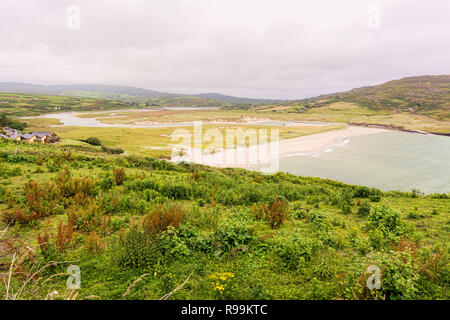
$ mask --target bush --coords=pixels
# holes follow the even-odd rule
[[[83,141],[94,146],[100,146],[102,145],[100,139],[99,139],[95,137],[91,137]]]
[[[342,202],[340,206],[341,209],[343,214],[347,215],[348,214],[352,213],[352,209],[351,205],[347,202]]]
[[[268,207],[262,202],[260,211],[256,206],[252,210],[256,216],[264,216],[267,220],[271,228],[274,229],[279,228],[284,222],[287,219],[289,211],[287,202],[283,200],[280,200],[279,196],[277,196],[273,203]]]
[[[109,190],[113,187],[115,183],[115,179],[110,175],[109,174],[105,176],[104,177],[104,178],[99,181],[98,184],[101,188],[101,189],[105,190]]]
[[[379,249],[383,246],[385,245],[386,241],[383,234],[379,229],[376,229],[369,232],[369,237],[371,245],[374,249]]]
[[[181,237],[179,236],[177,231],[170,225],[167,230],[161,233],[159,240],[159,248],[161,251],[161,253],[171,260],[177,260],[190,255],[190,251],[188,247]]]
[[[104,244],[100,238],[95,231],[92,231],[86,239],[85,243],[85,247],[88,252],[92,254],[95,254],[101,252],[104,248]]]
[[[293,215],[295,219],[302,219],[306,217],[309,212],[309,209],[305,208],[302,207],[301,204],[295,204],[293,208]]]
[[[118,186],[122,185],[125,179],[126,179],[126,175],[125,170],[124,168],[118,168],[113,170],[113,175],[116,185]]]
[[[369,215],[371,211],[371,206],[369,201],[366,200],[362,202],[360,207],[358,209],[358,215],[362,217],[365,217]]]
[[[143,223],[143,229],[146,234],[157,234],[167,230],[169,227],[178,228],[182,219],[183,213],[181,206],[176,206],[165,208],[160,204],[154,211],[150,213],[144,218]]]
[[[303,262],[310,261],[312,256],[312,246],[305,238],[290,237],[284,240],[278,247],[275,252],[280,258],[288,269],[294,270]]]
[[[102,146],[102,150],[107,153],[112,154],[123,154],[124,152],[124,150],[120,148],[114,148],[110,147]]]
[[[118,259],[119,265],[126,267],[139,268],[147,268],[157,262],[159,256],[158,243],[156,238],[141,231],[134,227],[132,227],[127,233],[124,239],[120,241],[119,246],[120,254]]]
[[[361,254],[363,255],[367,254],[370,250],[370,248],[369,246],[364,239],[358,238],[360,237],[355,236],[350,239],[350,242],[355,249]]]
[[[372,194],[369,188],[364,186],[360,186],[362,187],[359,187],[355,190],[354,195],[355,198],[367,198]]]
[[[403,227],[399,213],[393,210],[387,206],[384,206],[373,209],[369,217],[370,224],[373,228],[381,231],[385,237],[391,240],[395,240],[403,231]]]
[[[7,114],[1,114],[0,117],[0,128],[4,127],[8,127],[16,129],[20,131],[22,131],[28,126],[27,123],[20,122],[10,118],[5,115]]]
[[[105,230],[108,224],[108,217],[104,216],[102,211],[96,203],[91,203],[85,207],[72,207],[67,211],[67,215],[70,220],[73,221],[73,225],[75,229],[87,232],[91,232],[101,230]]]
[[[327,231],[325,232],[331,231],[332,227],[332,225],[329,218],[327,214],[322,212],[313,212],[311,215],[310,221],[313,223],[314,229],[321,231]]]
[[[414,296],[417,291],[417,283],[419,276],[414,269],[413,258],[411,252],[405,251],[391,251],[389,254],[384,256],[380,262],[380,267],[382,271],[382,290],[387,300],[410,299],[414,299]]]
[[[27,155],[15,154],[13,155],[11,154],[7,156],[7,161],[11,163],[22,163],[20,162],[29,163],[35,163],[36,161],[36,156],[32,155]]]
[[[244,246],[252,242],[254,239],[253,235],[250,232],[249,227],[245,225],[241,222],[233,221],[228,221],[219,225],[218,230],[214,233],[213,240],[213,244],[217,250],[215,254],[219,255],[224,252],[228,252],[234,248],[240,250],[244,248]]]

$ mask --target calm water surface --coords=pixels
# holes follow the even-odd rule
[[[392,131],[388,132],[372,134],[355,137],[344,140],[317,153],[287,156],[280,159],[280,170],[305,176],[312,176],[342,181],[347,183],[370,186],[385,190],[396,190],[409,191],[414,188],[426,193],[441,192],[450,192],[450,137]]]

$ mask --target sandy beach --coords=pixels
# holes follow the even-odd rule
[[[350,126],[343,129],[325,132],[291,139],[281,140],[279,144],[279,152],[280,156],[299,153],[304,153],[317,152],[325,149],[328,147],[341,141],[352,137],[382,132],[386,132],[386,129],[372,128],[354,126]]]
[[[352,137],[383,132],[388,131],[385,129],[351,126],[347,127],[347,128],[305,136],[289,139],[282,140],[272,146],[271,143],[265,144],[254,145],[247,147],[240,147],[233,149],[221,149],[211,154],[201,154],[201,150],[189,149],[183,148],[185,153],[182,157],[171,160],[175,161],[184,161],[195,162],[207,165],[219,167],[233,167],[250,168],[264,164],[269,164],[279,161],[280,157],[298,154],[305,154],[318,152],[322,151],[335,144],[346,140]]]

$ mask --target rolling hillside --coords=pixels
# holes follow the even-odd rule
[[[442,75],[440,76],[423,76],[411,77],[390,81],[379,85],[354,89],[347,92],[325,95],[312,99],[322,105],[324,100],[329,104],[340,101],[354,103],[360,106],[375,110],[387,110],[408,112],[416,114],[420,114],[432,117],[436,119],[446,121],[450,120],[450,75]]]

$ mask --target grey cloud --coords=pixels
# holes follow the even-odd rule
[[[1,0],[0,10],[3,14],[0,23],[0,81],[23,81],[35,83],[98,83],[132,85],[161,91],[194,93],[216,91],[226,94],[254,97],[275,98],[297,98],[344,90],[411,75],[450,73],[450,52],[449,29],[450,3],[446,0],[423,1],[417,0],[324,0],[320,1],[274,0],[165,0],[51,1]],[[76,32],[66,29],[67,9],[73,3],[81,8],[81,29]],[[378,5],[381,9],[381,30],[369,30],[366,26],[367,15],[366,10],[369,5]]]

